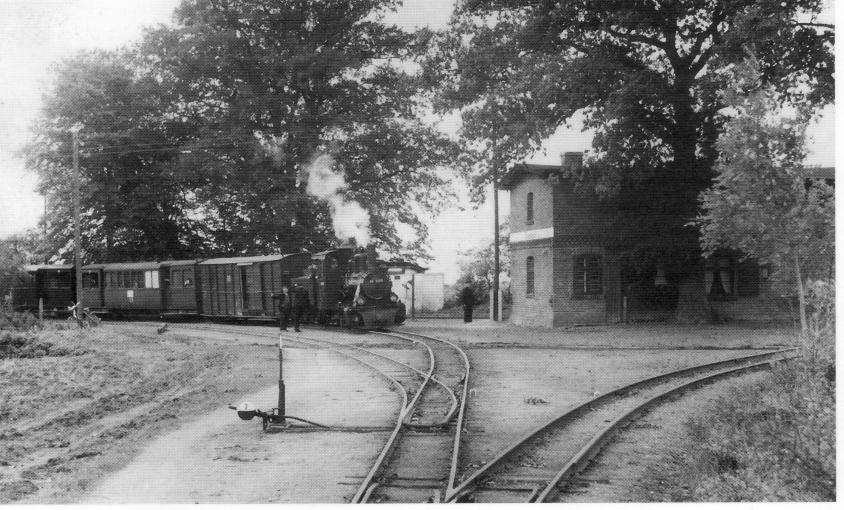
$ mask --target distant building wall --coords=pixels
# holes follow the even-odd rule
[[[420,273],[415,275],[414,281],[415,285],[415,306],[417,311],[438,311],[442,309],[444,304],[444,275],[441,273]]]

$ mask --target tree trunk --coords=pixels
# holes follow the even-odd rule
[[[686,324],[697,324],[714,322],[714,314],[706,296],[704,279],[702,271],[697,270],[682,279],[679,285],[679,292],[675,318],[679,323]]]
[[[798,296],[800,321],[801,325],[801,333],[805,335],[808,330],[806,311],[806,301],[801,269],[799,258],[795,251],[794,256],[795,272]]]

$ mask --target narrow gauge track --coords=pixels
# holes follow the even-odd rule
[[[792,349],[783,349],[766,353],[734,358],[673,371],[645,379],[620,387],[577,405],[526,435],[503,450],[493,459],[473,472],[463,474],[463,481],[446,495],[446,502],[549,502],[566,487],[567,482],[577,475],[611,438],[614,432],[660,402],[682,392],[718,379],[749,371],[767,368],[773,363],[787,358]]]
[[[287,341],[324,348],[361,363],[388,380],[402,396],[402,401],[394,427],[383,448],[352,499],[352,503],[379,502],[439,502],[454,488],[465,412],[470,367],[467,354],[454,343],[425,335],[388,331],[372,331],[368,333],[405,341],[420,346],[427,352],[428,362],[427,371],[422,371],[404,362],[363,347],[302,335],[260,333],[216,327],[178,326],[187,329],[232,333],[275,339],[280,336]]]

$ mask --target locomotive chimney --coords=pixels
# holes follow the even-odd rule
[[[344,241],[341,245],[340,248],[350,248],[354,251],[356,249],[357,245],[354,237],[350,237]]]
[[[374,244],[369,244],[366,248],[366,263],[368,272],[376,268],[376,263],[377,253]]]

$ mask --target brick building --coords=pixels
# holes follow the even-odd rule
[[[618,215],[594,196],[576,193],[572,182],[565,177],[564,168],[582,163],[582,153],[564,153],[562,166],[522,164],[512,168],[501,180],[501,188],[510,191],[510,227],[512,319],[515,324],[549,327],[566,325],[611,323],[626,320],[654,320],[674,316],[679,288],[677,278],[661,267],[633,267],[626,257],[645,233],[618,232],[612,219]],[[703,285],[714,310],[721,318],[745,320],[776,320],[789,315],[789,303],[772,291],[768,277],[769,269],[752,261],[741,261],[739,256],[724,255],[709,261],[704,273]],[[826,168],[814,170],[822,178],[832,178],[834,170]]]

